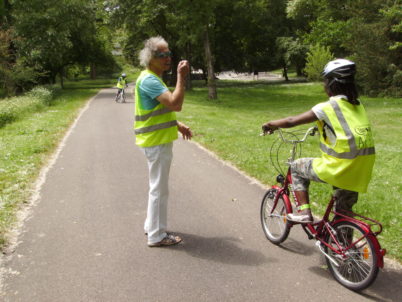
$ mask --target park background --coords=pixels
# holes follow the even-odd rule
[[[357,81],[362,100],[366,107],[373,125],[377,154],[377,160],[373,177],[368,193],[361,195],[355,211],[383,222],[384,229],[379,239],[390,257],[402,261],[402,204],[399,197],[402,191],[400,126],[402,119],[402,2],[398,0],[292,0],[255,0],[239,1],[219,0],[195,1],[63,0],[59,1],[43,0],[0,0],[0,236],[2,248],[8,245],[7,233],[15,226],[18,210],[29,202],[37,177],[82,106],[101,88],[114,86],[120,72],[127,72],[130,81],[134,81],[139,71],[137,55],[145,39],[158,34],[167,40],[172,51],[174,65],[184,58],[189,60],[193,73],[187,82],[186,104],[178,117],[192,127],[195,140],[247,174],[267,185],[272,184],[276,175],[270,163],[269,149],[275,137],[259,137],[260,125],[268,120],[306,111],[318,102],[325,101],[326,96],[320,83],[320,72],[327,61],[339,57],[349,58],[358,64]],[[330,186],[316,185],[312,187],[313,212],[322,213],[330,193]],[[303,155],[317,156],[317,141],[311,140],[304,148]],[[170,86],[175,86],[175,66],[164,78]]]

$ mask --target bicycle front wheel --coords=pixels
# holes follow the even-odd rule
[[[376,278],[378,273],[377,256],[374,245],[370,236],[367,236],[359,225],[352,222],[343,221],[333,225],[333,231],[334,239],[328,233],[325,240],[334,250],[328,247],[325,248],[327,254],[331,257],[333,261],[327,258],[326,259],[329,269],[334,277],[339,283],[348,288],[355,291],[361,290],[368,287]],[[342,251],[344,256],[337,253]],[[340,248],[335,244],[338,243]]]
[[[261,221],[263,230],[268,240],[275,244],[279,244],[286,240],[289,234],[290,230],[290,225],[286,217],[287,213],[285,201],[283,199],[280,195],[277,203],[275,207],[275,198],[277,194],[278,189],[270,189],[264,196],[262,202],[260,212]]]

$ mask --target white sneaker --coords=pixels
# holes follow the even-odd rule
[[[290,213],[288,214],[287,215],[287,219],[290,221],[300,223],[312,223],[313,221],[313,217],[312,219],[311,215],[298,213]]]

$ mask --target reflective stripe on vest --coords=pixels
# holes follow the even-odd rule
[[[163,86],[167,87],[161,79],[155,74],[149,70],[144,70],[137,80],[135,98],[136,96],[135,109],[135,126],[134,126],[136,137],[136,144],[142,147],[150,147],[171,142],[177,138],[177,122],[175,113],[164,105],[160,103],[152,109],[148,110],[142,108],[142,101],[139,89],[144,78],[151,75],[157,78]]]
[[[172,111],[168,108],[166,107],[161,109],[156,110],[144,115],[135,115],[135,121],[145,121],[154,116],[161,115]]]
[[[172,127],[177,125],[177,121],[176,120],[172,120],[174,121],[171,121],[154,125],[146,127],[138,128],[140,129],[135,129],[135,134],[139,134],[151,132],[158,130],[159,130]]]

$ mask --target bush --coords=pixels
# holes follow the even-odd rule
[[[321,73],[325,65],[334,58],[333,54],[330,51],[329,47],[322,46],[318,44],[310,47],[310,49],[307,55],[306,63],[305,72],[309,80],[316,81],[321,81]]]
[[[25,112],[30,111],[37,111],[46,106],[51,106],[54,95],[54,90],[50,88],[40,87],[36,87],[24,95],[18,97],[14,97],[0,101],[0,128],[4,127],[7,124],[11,123],[22,116]]]
[[[25,95],[28,97],[30,97],[39,101],[44,105],[49,106],[51,105],[51,101],[53,100],[53,92],[51,89],[39,86],[34,88]]]

